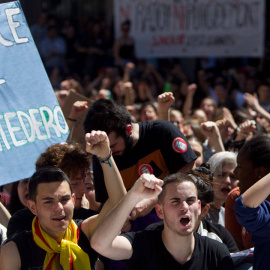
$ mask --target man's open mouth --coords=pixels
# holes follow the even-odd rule
[[[223,188],[220,190],[224,193],[228,193],[232,190],[229,188]]]
[[[183,217],[180,219],[180,223],[185,226],[187,226],[189,224],[190,220],[190,218],[188,217]]]

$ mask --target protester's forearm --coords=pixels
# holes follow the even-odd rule
[[[91,239],[91,246],[100,253],[110,247],[115,239],[119,233],[130,213],[138,201],[137,198],[128,193],[118,205],[103,219],[96,229]]]
[[[125,100],[125,106],[131,105],[131,107],[134,103],[135,99],[135,92],[133,88],[131,88],[126,91]]]
[[[169,121],[170,120],[169,117],[169,112],[170,110],[169,109],[164,111],[163,110],[159,110],[158,117],[159,120],[165,120]]]
[[[189,116],[193,105],[193,95],[188,93],[183,106],[183,110],[184,116]]]
[[[0,222],[3,226],[7,227],[9,220],[11,216],[9,212],[4,205],[0,202]]]
[[[130,80],[130,72],[128,68],[126,66],[124,69],[123,80],[123,82],[129,82]]]
[[[113,157],[111,157],[110,160],[112,167],[109,166],[109,164],[101,164],[103,171],[105,183],[108,195],[108,200],[109,204],[113,207],[124,197],[126,193],[126,189],[123,182],[121,175],[114,161]]]
[[[243,205],[250,208],[255,208],[257,207],[269,196],[270,192],[270,174],[267,174],[266,176],[261,179],[252,186],[246,191],[243,193],[242,198]]]
[[[262,108],[264,107],[258,106],[256,109],[257,113],[261,114],[267,121],[270,121],[270,115],[267,111]]]
[[[213,148],[214,146],[215,152],[220,152],[225,151],[224,145],[222,141],[221,136],[218,136],[214,138],[209,138],[209,143]]]
[[[72,131],[73,127],[74,127],[77,120],[75,119],[70,118],[69,120],[67,117],[66,121],[68,125],[70,132]],[[73,120],[70,120],[71,119]]]
[[[101,221],[117,203],[119,203],[126,193],[126,190],[123,183],[121,176],[115,163],[112,156],[109,158],[110,163],[101,163],[102,168],[104,176],[104,180],[108,195],[108,199],[103,206],[98,215],[93,216],[85,220],[82,226],[83,231],[88,238],[90,240],[96,228]]]
[[[110,160],[112,167],[109,166],[109,164],[101,164],[103,171],[105,184],[108,195],[108,198],[101,210],[99,214],[94,222],[95,225],[92,227],[96,227],[100,222],[121,200],[125,195],[126,194],[126,190],[122,180],[122,178],[114,161],[112,157],[111,156]]]
[[[246,191],[243,193],[242,198],[242,199],[244,206],[252,208],[256,208],[257,207],[269,196],[270,192],[270,174],[267,174],[267,175],[257,182]]]

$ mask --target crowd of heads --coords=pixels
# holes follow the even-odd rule
[[[219,210],[224,206],[231,191],[239,186],[242,193],[260,179],[270,172],[270,77],[259,64],[247,59],[252,64],[244,64],[241,59],[236,62],[218,60],[215,67],[203,70],[200,66],[202,59],[197,59],[198,69],[196,74],[185,74],[185,69],[181,67],[181,59],[157,60],[155,65],[141,59],[136,59],[135,52],[130,53],[130,48],[125,52],[130,54],[130,59],[121,58],[123,51],[116,57],[113,52],[113,47],[120,46],[122,40],[115,41],[107,26],[100,20],[77,21],[65,20],[63,25],[59,28],[56,18],[47,17],[47,13],[41,13],[39,23],[40,33],[46,29],[48,40],[57,39],[64,44],[61,58],[55,60],[53,65],[47,62],[46,55],[41,53],[47,41],[35,35],[36,28],[32,28],[33,34],[59,103],[62,108],[71,91],[77,93],[95,101],[88,111],[83,124],[85,134],[97,130],[105,131],[111,139],[117,141],[122,140],[122,148],[114,151],[122,154],[133,146],[134,141],[130,130],[132,123],[160,120],[168,120],[178,128],[186,137],[197,158],[193,169],[186,174],[176,173],[166,176],[156,207],[157,215],[163,219],[166,225],[174,228],[173,211],[167,203],[166,196],[173,196],[180,186],[183,191],[191,194],[187,207],[191,208],[192,231],[197,228],[201,219],[206,216],[210,208]],[[75,193],[75,210],[81,207],[84,193],[95,211],[99,211],[101,206],[95,199],[91,156],[76,143],[53,144],[45,150],[36,161],[36,171],[30,179],[24,179],[13,184],[9,209],[11,214],[27,206],[27,199],[36,202],[38,184],[67,181],[71,194]],[[162,104],[158,102],[158,96],[165,92],[173,92],[174,101],[166,106],[168,119],[161,118]],[[126,21],[121,24],[121,30],[124,36],[128,35],[131,22]],[[179,222],[187,223],[186,217]],[[203,125],[211,122],[211,126]],[[165,216],[165,209],[169,214]]]

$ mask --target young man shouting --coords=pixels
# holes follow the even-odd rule
[[[194,232],[201,210],[201,205],[198,199],[198,193],[195,185],[192,179],[188,176],[180,173],[176,173],[165,178],[164,183],[153,175],[143,174],[124,198],[110,213],[101,223],[97,228],[91,240],[91,244],[94,249],[101,254],[109,258],[116,260],[124,260],[127,265],[128,269],[180,269],[199,270],[216,269],[220,270],[225,269],[233,269],[233,263],[228,250],[223,244],[206,237],[202,237]],[[164,220],[164,227],[157,227],[152,230],[146,230],[118,235],[120,230],[131,210],[138,201],[158,195],[158,203],[156,206],[157,215]]]
[[[108,138],[105,132],[97,131],[93,131],[86,135],[86,150],[98,156],[103,170],[105,181],[109,196],[107,201],[99,214],[91,217],[76,224],[72,219],[75,201],[75,196],[71,189],[71,183],[68,177],[59,168],[51,167],[45,167],[36,171],[30,179],[29,184],[29,197],[28,206],[32,213],[36,216],[32,223],[32,231],[26,231],[16,235],[6,244],[2,247],[0,261],[1,270],[36,269],[61,269],[65,270],[72,269],[91,269],[89,258],[96,259],[90,246],[89,242],[96,227],[102,219],[120,200],[125,194],[125,189],[121,177],[112,157],[110,151]]]

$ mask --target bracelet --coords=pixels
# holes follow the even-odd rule
[[[76,120],[78,119],[72,119],[74,118],[67,117],[67,120],[74,122],[78,121]]]
[[[112,166],[112,165],[110,161],[111,155],[111,148],[110,151],[109,155],[107,159],[101,159],[99,156],[98,158],[101,165],[101,163],[108,164],[111,168]]]

